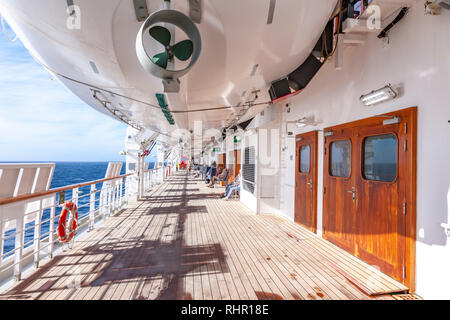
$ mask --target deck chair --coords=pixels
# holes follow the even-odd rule
[[[218,184],[216,183],[223,185],[221,186],[225,186],[223,184],[227,182],[228,180],[230,171],[227,168],[227,172],[223,180],[220,180],[218,177],[219,176],[215,176],[217,177],[216,182],[215,184]]]
[[[52,180],[55,167],[55,163],[41,163],[37,164],[0,164],[0,198],[13,198],[21,195],[37,193],[49,190]],[[15,228],[17,232],[21,232],[26,224],[42,217],[43,210],[54,205],[56,200],[56,194],[31,199],[0,206],[0,253],[3,254],[3,246],[2,239],[5,231],[11,230]],[[20,237],[16,237],[16,247],[22,247],[23,241]]]

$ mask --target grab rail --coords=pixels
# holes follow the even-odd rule
[[[67,201],[72,201],[79,209],[87,207],[89,211],[83,212],[83,216],[79,218],[78,229],[84,228],[88,231],[93,230],[95,223],[119,212],[136,192],[132,186],[135,181],[126,179],[132,176],[136,176],[136,172],[118,176],[56,188],[41,192],[0,199],[0,212],[23,207],[23,212],[12,215],[0,216],[0,283],[3,278],[13,276],[15,280],[20,280],[22,276],[22,270],[25,265],[30,265],[34,262],[34,267],[39,268],[41,260],[46,256],[50,259],[54,257],[55,246],[59,241],[55,224],[61,215],[56,209],[61,209]],[[160,167],[143,172],[144,191],[148,191],[155,185],[163,182],[165,177],[171,175],[170,167]],[[28,212],[25,208],[27,203],[39,202],[39,205]],[[69,190],[71,190],[71,199],[60,200],[60,196]],[[6,240],[14,243],[10,251],[4,252]],[[6,230],[7,223],[15,221],[15,228]],[[81,192],[80,188],[90,186],[90,191]],[[33,221],[34,225],[28,227],[27,219]],[[88,198],[79,206],[79,199]],[[48,230],[42,230],[43,225],[48,225]],[[33,236],[27,234],[34,228]],[[49,213],[48,217],[44,216],[44,211]],[[101,187],[97,189],[99,183],[104,183]],[[29,235],[30,239],[24,239]],[[99,197],[95,196],[100,193]]]
[[[123,185],[129,182],[125,178],[130,177],[133,173],[119,176],[82,183],[66,186],[32,194],[26,194],[15,197],[0,199],[0,210],[7,212],[11,209],[17,213],[12,215],[0,216],[0,279],[13,275],[15,280],[21,280],[24,265],[34,262],[35,267],[38,268],[43,254],[52,259],[58,238],[55,226],[61,214],[56,212],[57,208],[62,209],[66,201],[71,201],[79,208],[88,207],[89,209],[79,220],[78,228],[87,227],[88,232],[93,229],[96,219],[100,217],[104,219],[122,209],[126,203],[129,195]],[[64,192],[71,190],[71,199],[56,199]],[[38,206],[30,211],[25,211],[28,203],[38,202]],[[90,185],[90,191],[86,191],[83,196],[79,189]],[[88,196],[87,203],[78,206],[78,201]],[[15,228],[6,230],[7,223],[15,222]],[[11,249],[7,252],[5,246],[7,241],[12,242]],[[98,189],[97,184],[114,181],[115,183],[104,184]],[[43,215],[45,210],[49,210],[49,218]],[[26,225],[27,220],[32,220],[33,226]],[[42,230],[43,225],[48,225],[48,230]],[[100,193],[99,198],[95,196]],[[31,237],[26,240],[26,236]]]
[[[62,187],[52,189],[45,191],[29,194],[24,194],[19,196],[7,198],[0,198],[0,206],[8,204],[22,201],[54,194],[73,189],[100,183],[115,180],[133,175],[135,173],[127,174],[115,177],[107,178],[102,179],[73,185]]]

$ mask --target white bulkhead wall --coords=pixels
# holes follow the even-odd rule
[[[280,175],[282,162],[280,152],[281,139],[280,135],[281,131],[281,115],[277,106],[271,106],[256,116],[246,129],[246,133],[241,135],[241,163],[242,165],[241,170],[243,171],[245,152],[245,147],[254,147],[256,155],[255,164],[255,191],[251,193],[241,188],[241,202],[257,214],[274,213],[281,214],[280,209],[281,198],[280,193]]]
[[[333,62],[326,63],[306,89],[297,96],[288,101],[291,105],[289,114],[284,102],[277,106],[283,111],[282,120],[294,121],[305,116],[313,116],[319,123],[317,127],[310,126],[300,129],[291,124],[288,129],[296,134],[312,131],[412,106],[418,106],[417,234],[416,271],[416,292],[425,298],[449,298],[450,276],[450,245],[447,237],[440,224],[450,222],[450,123],[450,36],[450,11],[443,10],[440,16],[424,15],[423,6],[419,4],[412,8],[406,17],[389,32],[389,45],[385,46],[374,34],[369,34],[365,45],[358,47],[349,47],[345,49],[344,66],[343,70],[335,70]],[[281,215],[294,219],[295,153],[295,139],[282,137],[281,151],[283,166],[279,177],[281,186]],[[382,87],[389,83],[402,88],[397,99],[370,107],[363,106],[359,100],[361,95]],[[323,132],[319,132],[318,179],[318,235],[322,231],[323,149]]]
[[[258,134],[256,130],[252,126],[252,124],[250,124],[242,138],[241,149],[241,172],[244,173],[245,148],[250,147],[255,147],[255,153],[257,156],[259,152],[258,143]],[[240,201],[248,208],[255,213],[259,213],[258,199],[257,197],[259,184],[256,183],[254,192],[252,193],[244,189],[243,185],[244,175],[242,177],[240,192]],[[255,175],[257,182],[258,178],[259,172],[258,169],[258,162],[256,158]]]

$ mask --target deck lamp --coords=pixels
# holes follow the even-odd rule
[[[302,128],[306,126],[316,126],[317,124],[316,120],[315,122],[313,115],[312,117],[305,117],[301,118],[295,122],[297,128]]]
[[[361,102],[365,105],[368,106],[374,105],[383,102],[394,99],[398,96],[398,92],[389,84],[384,87],[380,89],[376,90],[373,91],[360,97]]]

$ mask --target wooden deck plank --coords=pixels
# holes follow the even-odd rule
[[[78,236],[73,250],[66,251],[0,296],[1,299],[195,299],[395,299],[387,293],[373,298],[364,293],[344,275],[363,283],[376,293],[389,292],[401,288],[399,283],[325,240],[296,224],[278,216],[253,214],[238,201],[225,201],[216,197],[223,188],[208,189],[203,182],[194,180],[184,172],[179,172],[147,195],[144,201],[132,202],[125,211],[109,218],[93,231]],[[82,286],[71,287],[67,285],[76,267]]]
[[[230,243],[230,248],[235,253],[237,264],[239,271],[238,275],[240,280],[244,285],[246,292],[250,299],[257,299],[257,296],[255,292],[263,292],[265,287],[271,291],[268,287],[266,281],[265,283],[266,274],[257,267],[254,262],[254,258],[251,252],[238,241],[236,240],[233,228],[228,225],[221,223],[217,223],[218,227],[220,228],[223,241]],[[217,210],[217,207],[211,205],[211,203],[207,203],[208,211],[213,212],[210,210]],[[219,222],[217,218],[222,215],[221,209],[215,212],[215,214],[219,214],[215,218],[215,222]]]
[[[310,291],[308,295],[309,298],[324,295],[325,299],[333,298],[334,299],[353,299],[355,296],[347,292],[346,288],[342,287],[331,278],[327,266],[322,263],[302,250],[298,246],[294,246],[279,235],[276,231],[276,226],[267,223],[268,221],[262,217],[260,225],[264,227],[263,232],[270,234],[272,233],[274,238],[280,239],[271,243],[275,253],[279,252],[281,253],[278,258],[282,261],[286,260],[288,265],[292,268],[292,274],[294,279],[307,279],[311,287]]]
[[[407,287],[381,272],[377,269],[329,242],[312,234],[306,237],[305,242],[316,251],[328,257],[332,262],[346,270],[351,270],[352,276],[357,280],[363,283],[368,279],[372,279],[370,284],[364,284],[369,285],[374,293],[381,292],[397,292],[407,290]],[[284,223],[280,226],[283,230],[284,227],[288,228],[294,234],[299,234],[304,235],[311,231],[300,228],[294,228],[292,224]]]
[[[58,289],[60,285],[67,285],[65,273],[74,265],[78,262],[81,256],[80,255],[68,254],[68,251],[62,250],[56,255],[54,259],[48,262],[33,274],[33,276],[39,275],[36,281],[31,282],[31,285],[27,285],[29,279],[22,280],[16,287],[22,294],[27,295],[29,299],[45,299],[56,291],[60,291],[63,289]],[[107,234],[108,230],[106,229],[102,229],[89,236],[84,235],[78,240],[82,243],[76,248],[83,248],[87,247],[91,244],[99,242],[103,235]],[[113,221],[105,221],[104,224],[106,226],[110,225]],[[18,289],[22,286],[26,288],[25,290]]]
[[[255,247],[247,236],[248,228],[243,229],[242,224],[234,220],[234,213],[228,209],[226,213],[218,204],[218,200],[210,200],[211,209],[216,215],[221,224],[228,227],[228,233],[233,234],[232,239],[237,245],[240,251],[244,253],[242,257],[245,259],[251,259],[248,265],[252,267],[249,268],[249,273],[256,273],[256,279],[262,278],[265,282],[265,286],[271,289],[265,290],[262,284],[261,288],[255,288],[258,299],[282,298],[280,297],[293,299],[293,297],[289,290],[276,275],[270,264],[271,260],[267,258],[267,254],[261,254],[264,250],[262,245]],[[289,283],[287,286],[290,287]]]

